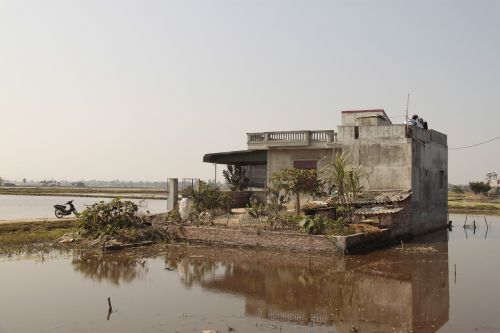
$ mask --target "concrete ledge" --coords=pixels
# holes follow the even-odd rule
[[[296,232],[289,232],[273,231],[257,229],[238,229],[188,226],[181,228],[179,238],[182,240],[194,243],[207,244],[213,244],[237,247],[293,251],[317,253],[338,254],[350,254],[362,252],[385,246],[390,244],[390,234],[389,229],[382,229],[380,232],[367,234],[357,234],[346,236],[334,236],[312,235],[304,234]]]
[[[336,247],[337,252],[343,254],[351,254],[360,253],[379,248],[390,245],[391,244],[390,229],[382,229],[378,232],[374,233],[360,233],[352,235],[346,236],[332,236]]]

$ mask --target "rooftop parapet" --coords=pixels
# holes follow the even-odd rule
[[[299,131],[281,131],[265,132],[247,133],[247,143],[249,149],[267,149],[271,147],[294,147],[309,146],[326,147],[330,144],[333,144],[337,142],[337,133],[333,130],[303,130]]]
[[[371,109],[367,110],[352,110],[342,111],[342,126],[352,126],[381,125],[391,125],[392,123],[387,115],[383,109]]]

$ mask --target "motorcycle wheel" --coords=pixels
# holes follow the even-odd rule
[[[63,212],[60,210],[55,210],[55,215],[57,218],[61,218],[65,215],[64,212]]]

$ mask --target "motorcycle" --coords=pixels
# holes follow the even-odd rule
[[[69,201],[66,204],[62,205],[54,205],[55,211],[55,215],[57,218],[61,218],[65,216],[71,215],[73,212],[75,215],[75,217],[78,213],[73,204],[73,200]],[[66,205],[69,205],[69,209],[66,209]]]

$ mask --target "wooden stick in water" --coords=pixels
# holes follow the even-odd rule
[[[110,299],[110,297],[107,298],[108,302],[108,309],[107,320],[109,320],[110,316],[113,311]]]

